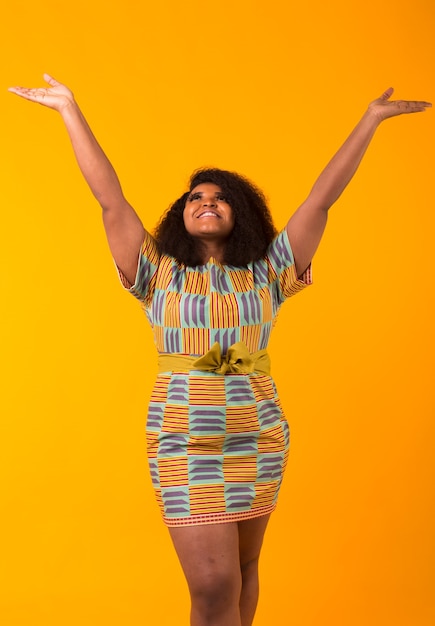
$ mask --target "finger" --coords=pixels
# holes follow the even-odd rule
[[[13,87],[8,87],[8,91],[20,96],[28,98],[30,90],[26,88],[17,86]]]
[[[7,90],[19,96],[32,101],[39,102],[43,101],[45,97],[47,90],[43,89],[31,89],[20,87],[12,87]]]
[[[426,102],[422,101],[404,101],[402,100],[397,102],[399,106],[399,107],[404,108],[410,110],[422,110],[426,108],[431,107],[431,103]]]
[[[399,114],[415,113],[420,112],[424,112],[428,108],[432,107],[431,103],[423,101],[412,101],[398,100],[385,103],[384,104],[388,105],[391,109]]]
[[[423,102],[413,102],[411,103],[410,103],[406,110],[406,112],[410,113],[419,112],[423,112],[432,107],[431,103]]]
[[[384,92],[380,98],[380,100],[386,101],[387,100],[391,97],[394,92],[394,88],[390,87]]]
[[[415,108],[422,109],[429,108],[433,105],[431,103],[423,101],[409,101],[408,105],[409,103],[410,108]]]
[[[58,86],[62,84],[54,78],[50,75],[46,73],[44,73],[43,76],[44,80],[52,86]]]

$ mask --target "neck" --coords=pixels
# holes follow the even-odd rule
[[[204,263],[207,263],[212,256],[215,259],[219,262],[223,262],[224,254],[224,247],[216,243],[210,242],[205,242],[201,241],[201,256]]]

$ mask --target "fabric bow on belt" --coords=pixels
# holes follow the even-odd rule
[[[208,352],[199,358],[187,355],[175,354],[159,354],[159,373],[171,371],[186,372],[193,370],[207,371],[222,375],[229,374],[248,374],[254,373],[270,375],[270,357],[265,349],[251,354],[246,345],[242,342],[238,342],[229,347],[226,355],[222,356],[220,344],[217,341]]]

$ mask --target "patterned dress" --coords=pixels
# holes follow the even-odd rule
[[[147,422],[147,450],[152,481],[165,524],[176,526],[245,520],[272,512],[275,507],[288,455],[289,432],[272,377],[262,374],[227,374],[193,370],[186,372],[169,371],[158,374],[150,400]],[[223,354],[235,343],[243,342],[251,353],[265,349],[280,306],[286,298],[295,294],[311,282],[310,269],[298,280],[287,232],[283,230],[271,243],[264,258],[245,267],[222,265],[212,258],[206,265],[188,268],[167,255],[159,256],[153,238],[147,233],[140,255],[135,283],[131,285],[121,273],[121,283],[140,301],[153,330],[157,351],[161,354],[204,355],[217,341]]]

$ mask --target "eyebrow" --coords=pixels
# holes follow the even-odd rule
[[[205,193],[201,191],[191,191],[190,193],[189,191],[189,196],[196,195],[202,195]],[[222,191],[217,191],[213,193],[216,195],[220,195],[225,193]]]

